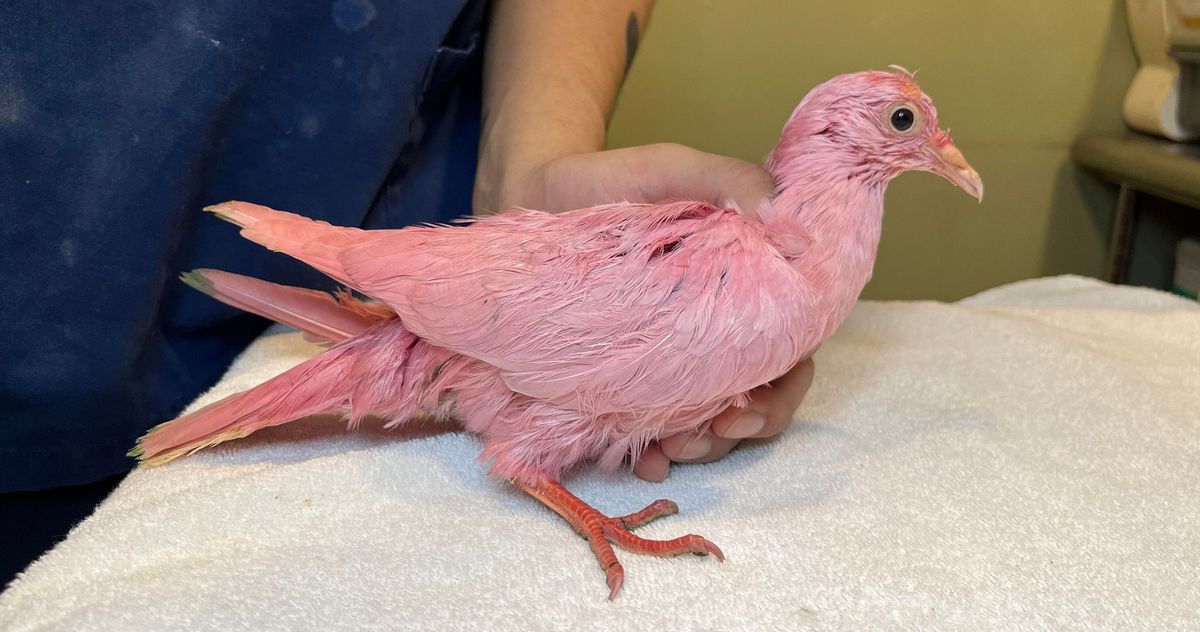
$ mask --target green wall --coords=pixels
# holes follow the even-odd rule
[[[1069,164],[1068,145],[1083,131],[1121,129],[1120,103],[1135,66],[1121,0],[924,0],[917,2],[866,0],[839,3],[807,0],[659,0],[609,130],[611,147],[672,141],[757,162],[768,152],[789,112],[810,87],[836,74],[897,64],[919,71],[918,80],[937,104],[943,124],[985,181],[987,193],[982,206],[939,177],[924,173],[903,175],[889,188],[883,240],[875,274],[865,297],[954,299],[1012,280],[1067,272],[1100,275],[1114,192]]]

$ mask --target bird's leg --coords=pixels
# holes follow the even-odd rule
[[[558,482],[546,477],[534,485],[515,482],[517,486],[559,514],[578,532],[587,539],[606,577],[610,592],[609,599],[615,598],[624,581],[624,572],[610,544],[632,552],[665,557],[690,553],[702,556],[711,554],[723,562],[724,555],[716,545],[698,535],[687,535],[667,541],[649,540],[633,535],[629,530],[646,524],[658,518],[678,513],[678,507],[674,502],[664,499],[655,501],[640,511],[620,517],[608,517],[574,495]]]

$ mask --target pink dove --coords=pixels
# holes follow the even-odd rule
[[[341,413],[352,427],[367,415],[383,416],[391,427],[418,416],[452,417],[482,440],[492,475],[513,483],[552,509],[586,537],[606,577],[611,599],[620,590],[625,575],[612,547],[659,556],[724,554],[698,534],[659,542],[639,538],[630,529],[678,511],[675,503],[662,499],[633,514],[609,518],[576,497],[559,482],[571,467],[590,461],[612,470],[660,437],[695,430],[728,406],[746,406],[749,391],[785,373],[839,327],[870,277],[881,232],[885,188],[902,171],[937,172],[979,199],[983,183],[937,122],[935,107],[908,73],[871,71],[839,76],[813,89],[795,109],[765,165],[776,181],[777,197],[754,216],[699,201],[609,204],[557,214],[521,209],[467,221],[465,226],[429,226],[370,231],[336,226],[245,202],[228,202],[206,209],[241,227],[243,237],[299,259],[378,303],[279,285],[206,269],[185,275],[185,281],[227,303],[299,328],[329,349],[280,376],[150,430],[130,454],[152,465],[264,428],[320,413]]]

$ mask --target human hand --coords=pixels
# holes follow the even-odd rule
[[[669,436],[649,445],[634,465],[634,473],[645,480],[657,482],[665,479],[672,463],[708,463],[722,458],[744,439],[772,437],[780,433],[790,425],[792,417],[806,395],[813,380],[815,365],[811,358],[802,361],[778,379],[752,391],[750,404],[744,409],[731,407],[714,417],[706,430]]]
[[[738,208],[751,217],[768,202],[774,191],[772,179],[764,169],[750,163],[673,144],[660,144],[605,151],[587,152],[565,156],[524,168],[484,171],[477,182],[474,202],[478,212],[504,210],[518,206],[550,211],[562,211],[619,201],[656,202],[666,199],[694,199]],[[703,432],[685,433],[666,437],[648,446],[634,465],[634,472],[644,480],[661,481],[667,476],[672,462],[703,463],[721,459],[743,439],[775,436],[786,428],[812,383],[814,363],[808,358],[780,378],[751,392],[751,402],[746,409],[730,408],[715,417]]]
[[[530,165],[526,162],[512,161],[502,169],[483,164],[475,185],[474,204],[476,213],[498,212],[517,207],[559,212],[619,201],[655,203],[666,199],[699,200],[725,206],[735,206],[748,215],[757,217],[757,212],[774,194],[773,177],[758,165],[672,143],[663,143],[611,150],[577,153]]]

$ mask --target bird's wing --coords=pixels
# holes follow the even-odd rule
[[[654,205],[621,204],[556,215],[524,210],[479,220],[466,228],[417,228],[377,232],[338,255],[343,274],[351,286],[392,306],[409,329],[431,342],[498,367],[512,390],[570,407],[597,412],[635,410],[648,404],[696,406],[741,393],[782,375],[814,343],[824,324],[817,321],[814,297],[798,274],[765,240],[762,225],[730,211],[693,201]]]

